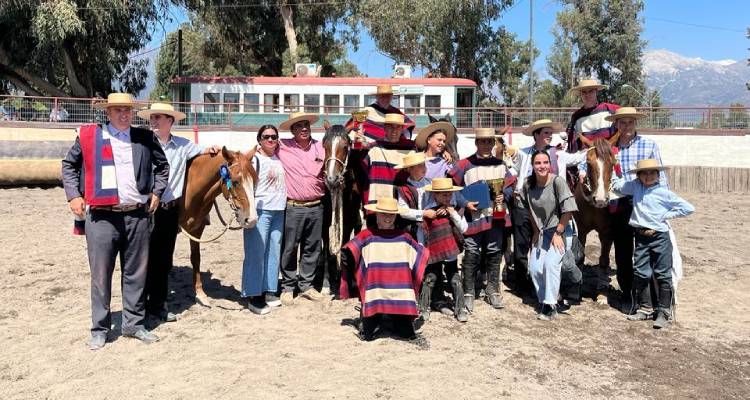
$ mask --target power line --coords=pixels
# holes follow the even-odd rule
[[[692,23],[667,19],[650,17],[645,19],[650,20],[665,22],[680,25],[695,27],[707,29],[720,30],[726,31],[733,32],[745,33],[745,30],[724,27],[714,26],[699,24]]]
[[[268,4],[254,3],[250,3],[248,4],[209,4],[201,6],[201,8],[228,9],[255,8],[272,6]],[[308,2],[302,1],[291,3],[285,3],[289,6],[302,6],[335,5],[348,3],[345,1],[312,1]],[[78,7],[77,10],[98,11],[125,10],[135,8],[135,6],[130,6],[123,4],[123,7]]]
[[[171,45],[175,43],[174,39],[158,47],[147,50],[128,57],[128,58],[132,60],[132,59],[140,57],[147,54],[158,50],[164,47]]]

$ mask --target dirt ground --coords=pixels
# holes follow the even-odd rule
[[[260,318],[238,305],[242,254],[241,234],[232,231],[217,242],[204,246],[205,286],[214,306],[209,309],[192,303],[187,239],[179,236],[175,269],[171,276],[171,303],[180,314],[178,322],[157,326],[160,343],[148,345],[119,336],[120,309],[119,276],[116,272],[112,305],[115,327],[105,348],[94,353],[84,346],[89,334],[89,274],[84,237],[71,236],[72,221],[61,188],[37,189],[0,189],[0,287],[0,392],[5,399],[103,399],[116,398],[213,399],[358,398],[377,399],[428,398],[441,399],[508,398],[520,399],[573,398],[750,398],[750,251],[746,239],[750,234],[750,197],[739,195],[686,195],[698,210],[693,216],[675,222],[685,266],[685,277],[681,284],[678,323],[668,330],[654,331],[648,323],[629,322],[618,309],[586,300],[551,323],[536,321],[533,307],[509,292],[505,293],[506,308],[498,312],[481,303],[466,325],[436,313],[421,331],[427,346],[385,337],[368,343],[359,342],[352,324],[357,315],[354,301],[338,301],[322,304],[299,299],[294,306],[278,308]],[[597,242],[593,236],[587,253],[592,261]]]

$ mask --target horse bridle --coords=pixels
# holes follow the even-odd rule
[[[324,175],[328,176],[327,175],[328,166],[331,161],[341,164],[342,168],[342,171],[339,177],[340,181],[342,179],[346,171],[348,164],[349,152],[347,151],[345,159],[343,161],[339,159],[335,156],[335,149],[331,149],[332,155],[324,160],[323,169]],[[349,144],[346,144],[348,151]]]
[[[233,167],[239,165],[237,163],[229,165],[225,163],[220,166],[219,172],[221,183],[222,194],[229,204],[234,214],[236,221],[241,225],[242,223],[240,215],[240,207],[237,206],[237,195],[235,186],[232,181],[230,170]]]

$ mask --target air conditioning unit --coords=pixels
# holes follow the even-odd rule
[[[320,71],[317,64],[313,63],[306,64],[302,63],[296,63],[295,66],[295,72],[297,77],[317,77]]]
[[[412,67],[408,65],[396,65],[394,68],[393,74],[393,78],[410,78],[411,76]]]

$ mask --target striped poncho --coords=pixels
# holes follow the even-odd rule
[[[592,141],[598,138],[609,139],[614,133],[614,128],[611,122],[607,121],[605,118],[615,113],[620,107],[619,105],[607,103],[600,103],[592,108],[580,108],[572,114],[571,120],[566,130],[567,134],[568,147],[567,151],[572,153],[587,147],[577,137],[578,133],[583,136]]]
[[[367,154],[362,161],[363,168],[368,174],[368,184],[363,199],[365,204],[375,203],[379,198],[383,197],[398,198],[397,187],[403,185],[408,177],[408,172],[404,169],[396,171],[395,166],[402,163],[403,157],[416,149],[414,141],[401,137],[399,141],[394,143],[385,141],[377,141],[369,150]]]
[[[351,117],[344,126],[348,131],[357,128],[361,128],[363,135],[372,141],[385,140],[386,135],[383,122],[385,118],[385,114],[403,114],[397,107],[390,106],[386,109],[381,107],[376,103],[374,103],[365,108],[368,112],[367,118],[364,122],[359,123]],[[404,122],[406,123],[402,132],[404,138],[410,139],[415,123],[409,117],[404,114]]]
[[[430,256],[427,264],[432,264],[443,261],[456,259],[461,251],[458,246],[458,240],[449,216],[445,216],[438,216],[433,219],[425,219],[422,223],[422,227],[425,237],[425,245],[429,251]]]
[[[448,175],[453,178],[455,184],[459,186],[467,186],[479,181],[497,179],[505,179],[504,183],[505,187],[511,186],[515,182],[515,178],[506,167],[502,160],[494,157],[480,158],[475,154],[465,159],[459,160],[449,172]],[[493,206],[485,209],[470,212],[467,216],[468,228],[464,235],[469,236],[491,229],[493,220]],[[503,225],[507,225],[509,217],[506,213],[506,221],[503,221]]]
[[[343,247],[352,253],[354,264],[354,271],[342,270],[340,295],[343,299],[353,297],[347,282],[351,281],[347,274],[352,274],[359,290],[358,294],[362,304],[362,317],[368,317],[378,314],[418,315],[417,298],[430,252],[401,230],[373,230],[365,229]]]
[[[87,205],[102,206],[117,205],[119,201],[114,159],[109,132],[98,125],[91,124],[82,126],[79,131],[79,139],[83,158],[84,178],[84,197]]]

